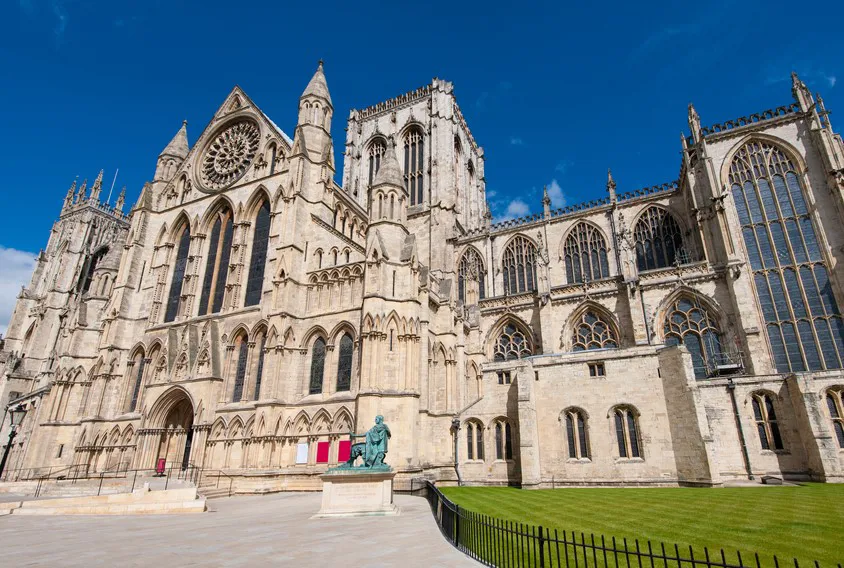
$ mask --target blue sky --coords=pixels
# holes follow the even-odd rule
[[[693,101],[705,125],[720,122],[791,102],[789,72],[796,70],[813,91],[821,91],[829,110],[844,109],[844,35],[824,22],[841,22],[844,10],[840,2],[812,3],[811,8],[784,2],[634,3],[530,4],[429,2],[354,3],[187,1],[4,0],[0,6],[0,148],[6,164],[0,214],[0,331],[9,294],[3,259],[8,250],[35,253],[44,245],[68,187],[75,177],[92,179],[104,168],[107,189],[119,167],[115,195],[126,184],[130,204],[153,173],[156,157],[186,118],[191,143],[236,83],[286,132],[293,134],[298,98],[322,57],[335,108],[333,131],[338,159],[342,153],[349,108],[361,108],[425,84],[434,76],[450,80],[475,138],[485,148],[487,192],[496,218],[539,211],[542,185],[551,185],[557,206],[603,196],[607,167],[612,167],[620,192],[674,180],[679,170],[680,132],[687,130],[686,105]]]

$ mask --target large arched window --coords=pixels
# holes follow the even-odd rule
[[[593,349],[614,348],[618,348],[618,341],[616,332],[613,325],[609,322],[605,321],[599,312],[593,309],[586,309],[576,321],[572,341],[572,351],[580,351]]]
[[[474,420],[466,423],[467,458],[470,460],[484,460],[484,429],[482,424]]]
[[[424,200],[424,138],[422,132],[419,128],[414,127],[407,132],[404,138],[404,171],[405,185],[410,197],[410,205],[422,204]]]
[[[784,446],[778,425],[775,409],[774,408],[772,396],[768,393],[760,392],[752,395],[751,399],[755,423],[756,423],[761,446],[763,450],[782,450]]]
[[[94,274],[100,262],[104,257],[108,251],[108,247],[104,247],[87,258],[83,272],[84,278],[81,284],[81,293],[84,294],[88,292],[91,286]]]
[[[512,295],[536,290],[536,266],[535,262],[536,254],[536,248],[530,240],[520,235],[514,238],[507,246],[504,252],[503,259],[504,290],[506,295]]]
[[[696,378],[705,378],[709,372],[713,370],[720,361],[722,352],[721,341],[721,335],[715,320],[703,306],[696,300],[686,296],[682,296],[674,301],[666,311],[664,326],[665,344],[670,346],[684,344],[691,354]]]
[[[682,233],[674,217],[663,207],[650,206],[641,216],[635,227],[634,233],[638,271],[643,271],[671,266],[678,260],[682,263],[692,260],[683,247]]]
[[[494,355],[494,361],[505,361],[523,358],[533,354],[533,349],[529,337],[521,330],[512,323],[507,323],[502,329],[495,344]]]
[[[337,383],[336,388],[337,391],[349,391],[351,383],[354,343],[350,335],[347,333],[342,336],[340,342],[340,346],[338,362]]]
[[[641,458],[640,441],[637,420],[637,414],[634,409],[628,406],[621,406],[614,409],[613,413],[613,417],[617,440],[619,455],[622,458]]]
[[[270,229],[270,210],[268,202],[265,198],[257,213],[253,235],[250,265],[246,291],[245,306],[256,305],[260,302],[264,279]]]
[[[386,144],[384,140],[379,137],[371,142],[369,149],[369,162],[368,166],[369,172],[369,187],[373,184],[375,176],[380,168],[381,162],[386,150]]]
[[[827,393],[826,400],[836,438],[840,448],[844,449],[844,391],[839,387],[834,389],[830,389]]]
[[[234,351],[236,355],[235,379],[234,384],[232,402],[239,402],[243,397],[244,384],[246,373],[248,354],[248,339],[245,334],[241,334],[236,338]]]
[[[312,348],[312,355],[309,386],[309,394],[317,394],[322,392],[323,388],[323,383],[324,367],[326,352],[326,341],[319,336],[313,343]]]
[[[229,265],[232,246],[233,230],[232,213],[228,207],[222,207],[214,216],[210,238],[205,273],[199,307],[199,316],[219,312],[222,307],[229,270]]]
[[[834,296],[828,272],[814,226],[810,217],[801,182],[794,164],[780,148],[766,142],[749,142],[738,151],[730,166],[729,179],[744,241],[754,278],[754,284],[766,324],[767,335],[777,371],[782,372],[841,368],[844,360],[844,324]]]
[[[566,433],[568,445],[568,456],[572,459],[590,459],[588,440],[587,423],[585,413],[581,410],[573,407],[565,412]]]
[[[495,445],[496,460],[512,460],[513,456],[512,433],[510,423],[504,420],[497,420],[494,425]]]
[[[166,309],[164,321],[169,322],[174,321],[178,313],[180,304],[183,282],[187,265],[191,236],[189,225],[185,224],[180,233],[178,239],[178,245]]]
[[[258,358],[256,368],[256,376],[253,400],[259,400],[261,395],[261,388],[263,376],[266,344],[266,332],[261,332],[261,333],[257,342],[257,356]]]
[[[485,299],[485,283],[486,273],[482,258],[476,249],[470,247],[462,256],[459,264],[458,277],[458,283],[459,299],[466,304],[475,304],[481,299]]]
[[[142,383],[145,366],[145,355],[142,349],[134,356],[131,376],[132,376],[130,404],[128,410],[130,412],[135,412],[137,408],[137,404]]]
[[[574,228],[566,239],[564,246],[564,258],[568,283],[586,282],[608,277],[609,273],[606,241],[600,231],[592,225],[581,221]]]

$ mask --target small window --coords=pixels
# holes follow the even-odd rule
[[[498,384],[502,385],[507,384],[511,384],[511,371],[497,371],[498,380]]]
[[[483,426],[479,423],[475,422],[468,422],[466,426],[467,456],[468,460],[484,460]]]
[[[603,362],[597,362],[588,364],[589,374],[590,377],[601,377],[605,376],[605,366]]]
[[[757,393],[752,396],[752,404],[754,419],[756,423],[762,449],[765,450],[780,450],[784,449],[783,443],[779,428],[772,397],[766,393]]]
[[[828,408],[832,421],[835,434],[840,448],[844,449],[844,398],[842,395],[843,391],[840,388],[828,391],[826,398]]]
[[[61,458],[63,453],[64,444],[60,444],[58,447],[56,455],[56,458]]]
[[[641,458],[637,417],[632,408],[623,406],[616,408],[613,414],[617,439],[619,455],[620,458]]]
[[[569,458],[574,459],[590,459],[585,415],[580,409],[571,409],[565,413],[567,442],[568,441]]]
[[[500,421],[495,424],[495,440],[496,460],[513,460],[513,455],[510,424],[506,422]]]

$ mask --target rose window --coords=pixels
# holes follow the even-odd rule
[[[202,160],[201,177],[203,184],[210,189],[220,189],[231,185],[243,176],[250,165],[257,152],[260,136],[258,125],[250,120],[241,120],[230,125],[217,135],[209,145]]]

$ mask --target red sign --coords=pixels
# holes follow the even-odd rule
[[[338,454],[338,462],[347,462],[350,456],[351,442],[350,440],[343,440],[339,441]]]
[[[156,474],[164,474],[165,470],[166,460],[165,458],[158,458],[156,466]]]
[[[318,442],[317,446],[316,459],[316,463],[328,463],[329,459],[329,454],[330,442]]]

